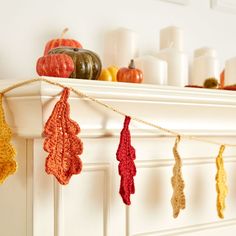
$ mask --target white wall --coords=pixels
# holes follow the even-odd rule
[[[78,40],[87,48],[96,51],[102,58],[103,50],[103,39],[106,32],[121,26],[133,29],[140,34],[140,54],[155,53],[159,46],[159,30],[163,27],[173,24],[183,28],[185,32],[185,49],[191,58],[194,49],[203,46],[208,46],[217,48],[222,64],[226,58],[236,56],[236,15],[215,11],[210,8],[210,0],[190,0],[190,6],[182,6],[164,2],[157,0],[118,0],[54,0],[0,0],[0,22],[1,27],[0,48],[0,78],[29,78],[36,75],[35,68],[35,64],[38,57],[42,55],[45,43],[50,39],[59,36],[63,28],[69,27],[70,31],[67,37],[72,37]]]

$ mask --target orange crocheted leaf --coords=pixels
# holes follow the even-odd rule
[[[80,131],[79,125],[74,121],[70,119],[69,115],[70,111],[70,107],[68,101],[69,93],[69,89],[65,88],[62,93],[60,100],[56,104],[51,115],[45,125],[44,129],[44,133],[46,137],[44,144],[44,150],[49,153],[48,157],[46,158],[45,169],[48,174],[53,174],[57,179],[59,183],[64,185],[69,183],[70,178],[74,174],[79,174],[82,169],[82,163],[80,159],[79,155],[81,155],[83,150],[83,144],[81,140],[76,136]]]
[[[17,164],[15,160],[16,151],[15,150],[11,143],[12,133],[10,128],[6,122],[3,108],[2,103],[2,96],[0,93],[0,184],[3,183],[8,176],[15,173],[17,168]]]
[[[119,146],[116,155],[118,161],[120,161],[119,166],[119,174],[121,177],[120,187],[120,191],[119,192],[123,200],[123,201],[126,205],[130,205],[131,203],[130,199],[130,195],[135,193],[134,177],[136,174],[136,169],[134,161],[136,157],[135,154],[135,150],[131,145],[131,138],[129,129],[130,117],[126,116],[124,122],[124,126],[121,132]]]

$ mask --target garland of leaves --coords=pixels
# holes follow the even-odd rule
[[[223,218],[223,211],[225,207],[225,199],[228,190],[226,184],[226,173],[224,169],[222,154],[226,146],[236,147],[236,144],[224,144],[214,141],[189,135],[185,135],[177,132],[129,115],[99,100],[71,87],[68,87],[60,83],[44,78],[37,78],[29,80],[22,81],[0,91],[0,183],[2,183],[8,176],[16,171],[15,151],[10,142],[12,134],[10,129],[5,120],[2,102],[2,97],[8,92],[19,87],[32,83],[40,81],[62,88],[63,90],[60,100],[56,104],[51,115],[45,125],[44,132],[45,135],[44,150],[49,153],[46,159],[45,167],[47,174],[53,174],[59,182],[64,185],[69,183],[70,178],[74,174],[79,174],[82,169],[82,163],[79,157],[82,153],[83,149],[83,145],[81,140],[77,136],[80,130],[79,125],[69,117],[70,108],[68,103],[69,91],[72,91],[80,97],[86,98],[93,102],[113,111],[125,117],[123,130],[121,131],[120,142],[116,155],[119,162],[119,173],[121,176],[120,193],[125,204],[131,205],[130,195],[135,192],[134,180],[133,178],[136,174],[136,169],[134,161],[135,157],[135,150],[131,145],[131,141],[130,132],[128,127],[131,119],[162,131],[176,137],[176,141],[173,148],[173,152],[175,159],[175,164],[173,168],[173,176],[171,180],[173,189],[173,194],[171,200],[173,208],[173,215],[175,219],[179,214],[180,210],[185,208],[184,183],[181,170],[182,164],[181,158],[178,151],[178,144],[181,138],[186,138],[216,145],[220,145],[220,151],[216,159],[217,169],[216,181],[217,199],[217,209],[219,217]]]

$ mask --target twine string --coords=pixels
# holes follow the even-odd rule
[[[236,147],[236,144],[225,143],[223,144],[219,142],[211,140],[190,135],[183,134],[163,127],[141,119],[137,117],[129,115],[122,111],[110,105],[84,93],[84,92],[78,90],[71,87],[66,86],[61,83],[44,78],[36,78],[28,80],[27,80],[20,82],[14,84],[0,91],[1,96],[3,96],[10,91],[23,86],[36,82],[42,81],[49,84],[62,88],[68,88],[78,96],[82,98],[86,98],[91,101],[108,109],[114,112],[123,116],[127,116],[131,117],[132,120],[134,120],[139,123],[155,128],[175,137],[179,137],[183,138],[202,142],[207,143],[218,145],[230,146],[231,147]]]

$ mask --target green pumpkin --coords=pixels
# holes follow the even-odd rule
[[[92,80],[96,80],[99,76],[101,72],[102,66],[101,60],[100,59],[97,54],[91,51],[85,49],[68,47],[58,47],[51,50],[50,50],[48,54],[65,54],[70,56],[74,62],[75,68],[71,75],[70,74],[70,78],[75,78]]]

